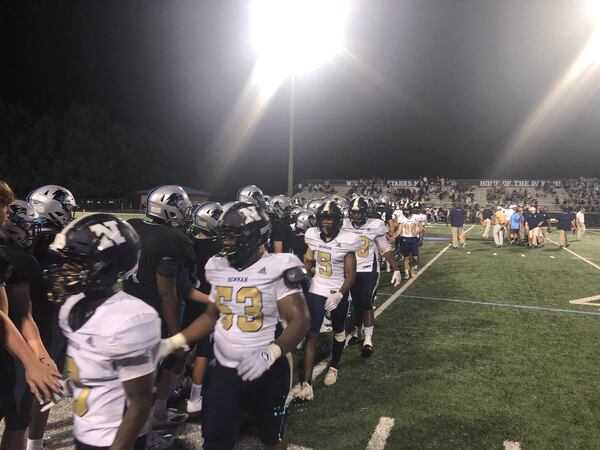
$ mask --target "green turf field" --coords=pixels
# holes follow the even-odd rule
[[[374,343],[376,353],[369,359],[361,358],[358,347],[347,347],[341,362],[338,382],[330,387],[324,386],[322,373],[314,383],[314,402],[290,405],[287,427],[288,442],[309,449],[525,449],[600,449],[600,350],[600,298],[593,304],[570,304],[573,300],[600,295],[600,232],[590,229],[582,242],[573,242],[568,252],[550,243],[539,249],[507,245],[497,250],[492,239],[482,240],[480,226],[473,226],[468,233],[468,247],[461,250],[448,249],[450,229],[442,225],[427,227],[426,235],[435,239],[426,241],[422,251],[419,274],[409,285],[405,280],[397,290],[389,285],[390,274],[384,272],[380,285]],[[62,444],[71,435],[61,422],[70,423],[69,410],[53,412],[50,420],[51,448],[70,448]],[[177,449],[200,448],[200,420],[196,416],[178,432]],[[243,438],[237,449],[260,448],[254,439]],[[331,337],[324,334],[319,349],[328,349]],[[302,351],[295,356],[296,370],[302,365]],[[381,420],[382,430],[373,436]],[[549,237],[559,240],[555,230]],[[396,299],[385,308],[384,302]]]
[[[600,381],[599,377],[600,306],[570,305],[569,300],[600,294],[600,268],[592,267],[572,254],[551,244],[540,250],[511,245],[496,250],[492,239],[482,241],[480,226],[475,226],[468,232],[468,248],[461,250],[448,249],[410,285],[377,319],[374,339],[375,353],[368,361],[361,357],[357,347],[347,347],[340,368],[338,383],[330,387],[323,386],[322,375],[315,383],[315,401],[304,405],[292,405],[288,423],[289,443],[315,449],[365,449],[381,417],[395,419],[385,449],[501,449],[506,441],[518,442],[523,449],[600,449]],[[574,242],[569,249],[576,253],[589,256],[600,254],[600,233],[588,232],[582,242]],[[423,248],[421,268],[446,246],[448,241],[427,241]],[[377,303],[381,305],[396,290],[388,286],[390,274],[384,274]],[[449,236],[449,227],[427,227],[428,236]],[[496,306],[490,303],[540,308],[536,309]],[[459,303],[454,300],[473,301],[479,303]]]

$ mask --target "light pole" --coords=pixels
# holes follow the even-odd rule
[[[295,140],[295,82],[296,75],[310,71],[327,61],[343,50],[346,19],[349,11],[349,0],[254,0],[252,7],[252,38],[254,46],[257,50],[258,56],[253,75],[254,81],[259,88],[261,97],[265,100],[270,99],[285,80],[290,79],[289,129],[288,146],[288,175],[287,192],[290,197],[293,192],[293,180]]]
[[[295,101],[295,77],[293,74],[290,78],[290,91],[289,114],[289,131],[288,154],[288,185],[287,194],[289,198],[293,195],[293,189],[294,151],[294,123]]]

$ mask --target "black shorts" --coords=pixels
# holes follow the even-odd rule
[[[319,333],[326,312],[325,309],[325,305],[326,297],[313,293],[309,292],[306,297],[306,300],[310,315],[311,322],[310,327],[310,332],[315,333]],[[334,332],[342,332],[345,328],[345,323],[349,308],[348,295],[345,295],[336,308],[330,312],[330,316],[332,323],[332,328]]]
[[[272,446],[282,441],[284,432],[285,405],[290,386],[290,376],[291,372],[289,360],[284,356],[276,361],[271,368],[259,378],[250,382],[243,381],[238,375],[236,369],[222,366],[217,361],[214,367],[209,367],[210,382],[206,389],[206,393],[203,399],[203,408],[202,429],[204,441],[204,450],[221,450],[233,448],[238,439],[240,429],[245,411],[255,423],[258,431],[258,436],[265,446]]]
[[[110,447],[101,447],[89,445],[81,442],[75,439],[75,450],[109,450]],[[141,436],[135,441],[133,449],[136,450],[145,450],[146,448],[147,435],[143,435],[145,436]]]
[[[23,366],[10,353],[3,349],[0,349],[0,419],[4,417],[7,430],[16,431],[23,431],[28,427],[30,420],[30,416],[33,398],[25,379],[25,372]]]
[[[407,256],[411,255],[414,257],[419,256],[419,237],[401,237],[400,244],[400,250],[403,256]]]
[[[373,308],[373,304],[378,285],[379,277],[379,272],[357,272],[355,282],[351,289],[352,304],[357,311],[365,311]]]

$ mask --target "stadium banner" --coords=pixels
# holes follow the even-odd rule
[[[561,180],[505,180],[479,180],[479,187],[485,187],[500,186],[521,188],[524,187],[542,187],[547,185],[551,185],[559,187],[563,186]]]

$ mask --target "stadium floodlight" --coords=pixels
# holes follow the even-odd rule
[[[294,117],[295,76],[309,71],[324,63],[343,50],[346,21],[349,11],[349,0],[254,0],[252,4],[252,43],[258,55],[252,76],[252,83],[257,87],[264,102],[271,97],[286,79],[290,77],[289,145],[288,150],[288,196],[293,193]]]
[[[345,29],[349,8],[349,0],[254,0],[252,4],[252,43],[258,55],[253,77],[263,96],[271,96],[287,77],[307,72],[324,63],[343,50]]]

